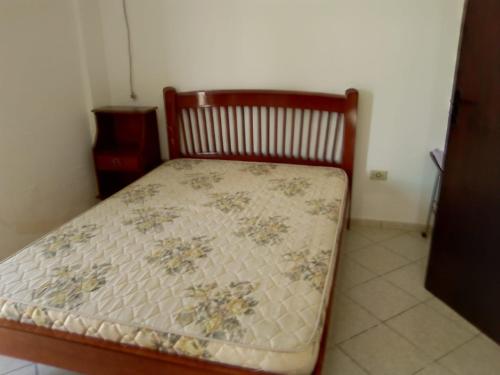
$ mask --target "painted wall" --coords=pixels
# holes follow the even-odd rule
[[[96,187],[90,150],[91,144],[87,111],[89,105],[86,99],[87,88],[83,78],[82,56],[80,49],[74,1],[65,0],[1,0],[0,5],[0,219],[0,258],[8,255],[87,208],[95,202]]]
[[[427,154],[431,148],[444,146],[448,113],[463,4],[463,0],[249,0],[150,0],[136,1],[128,0],[128,6],[132,37],[136,91],[139,97],[137,104],[159,105],[163,150],[166,157],[166,147],[161,92],[163,86],[171,85],[181,90],[227,88],[277,88],[342,92],[350,86],[361,90],[354,196],[354,217],[414,223],[424,223],[435,171]],[[132,103],[128,96],[128,72],[125,30],[121,0],[99,0],[110,99],[115,105]],[[369,169],[384,169],[389,171],[389,181],[373,182],[368,179]]]
[[[91,110],[100,106],[109,105],[111,101],[110,94],[110,88],[104,50],[103,35],[99,4],[99,0],[73,0],[75,4],[76,18],[76,26],[78,33],[78,43],[81,57],[80,61],[83,69],[83,79],[88,110],[87,113],[89,118],[91,135],[91,139],[94,140],[96,134],[95,117]]]

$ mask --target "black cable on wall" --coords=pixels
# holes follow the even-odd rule
[[[137,96],[134,89],[133,70],[133,61],[131,45],[130,28],[128,17],[126,4],[126,0],[122,0],[123,10],[126,29],[127,34],[128,50],[129,72],[129,76],[130,98],[136,101],[137,97]]]

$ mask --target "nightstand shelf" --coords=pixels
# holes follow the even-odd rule
[[[103,199],[108,197],[144,175],[161,163],[156,114],[156,107],[111,107],[98,108],[93,110],[96,117],[97,137],[93,152],[95,166],[99,189],[99,198]]]

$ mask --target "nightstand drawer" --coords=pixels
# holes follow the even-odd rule
[[[95,157],[96,166],[98,170],[117,171],[137,171],[140,167],[140,163],[138,156],[109,155],[103,154],[100,155],[98,153]]]

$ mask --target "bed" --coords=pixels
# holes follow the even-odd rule
[[[343,95],[272,91],[210,91],[179,93],[167,87],[164,92],[170,160],[118,193],[0,263],[0,353],[88,373],[124,374],[131,373],[242,374],[257,373],[320,374],[324,354],[335,274],[342,232],[349,219],[357,101],[357,91],[350,89]]]

